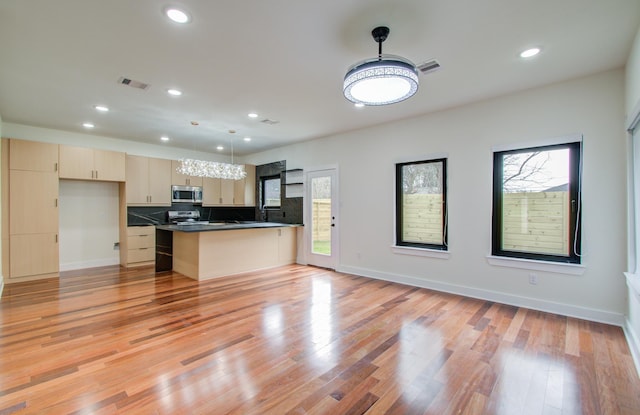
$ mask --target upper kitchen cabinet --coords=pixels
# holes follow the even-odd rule
[[[195,186],[202,187],[203,185],[203,178],[201,177],[191,176],[183,174],[176,172],[179,165],[179,161],[173,159],[172,163],[171,174],[171,185]]]
[[[140,156],[126,155],[126,191],[127,205],[132,206],[171,206],[171,177],[172,165],[171,160],[151,158]]]
[[[10,155],[9,162],[9,169],[14,170],[38,171],[45,172],[57,172],[58,168],[58,144],[45,143],[14,139],[9,140],[9,151]]]
[[[64,179],[95,180],[104,181],[112,181],[121,182],[125,181],[125,153],[112,151],[93,149],[89,148],[60,145],[59,152],[59,178]]]
[[[203,206],[255,206],[255,165],[245,165],[246,177],[240,180],[233,180],[214,178],[205,178],[203,181]]]
[[[256,169],[254,165],[245,164],[246,177],[241,181],[235,181],[234,188],[234,205],[255,206],[255,191]]]

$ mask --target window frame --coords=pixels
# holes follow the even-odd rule
[[[399,162],[395,164],[395,182],[396,186],[395,199],[395,248],[408,248],[422,250],[432,250],[448,252],[448,226],[447,173],[448,157],[438,157],[436,158],[426,158],[421,160],[407,161]],[[409,241],[404,241],[402,237],[403,231],[403,199],[402,168],[408,165],[431,164],[429,163],[442,163],[442,191],[443,203],[442,226],[442,244],[425,243],[421,243]]]
[[[270,176],[264,176],[260,178],[261,182],[261,204],[264,210],[279,210],[282,205],[282,180],[281,175],[272,175]],[[278,206],[267,206],[266,203],[266,182],[272,180],[278,180],[280,185],[280,195],[279,202]]]
[[[582,153],[582,141],[573,141],[503,150],[494,150],[493,155],[493,175],[492,204],[491,255],[498,258],[512,258],[556,263],[581,264],[581,231],[582,203],[581,199]],[[503,217],[503,175],[504,171],[502,162],[504,155],[540,151],[556,150],[559,149],[569,149],[569,181],[568,186],[570,205],[570,210],[568,240],[570,251],[568,256],[532,252],[514,251],[502,249],[503,237],[502,233]]]

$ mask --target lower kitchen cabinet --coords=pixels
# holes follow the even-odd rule
[[[154,264],[155,260],[155,226],[133,226],[127,228],[127,267],[131,267]]]
[[[57,234],[53,233],[48,233],[44,234],[26,234],[10,235],[9,240],[10,272],[10,279],[27,277],[36,278],[40,276],[40,278],[50,276],[46,274],[55,274],[56,277],[59,270],[59,247]]]

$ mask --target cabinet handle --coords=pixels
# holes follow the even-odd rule
[[[58,234],[56,234],[55,237],[55,243],[58,243]]]
[[[54,200],[54,207],[56,207],[57,209],[58,205],[58,200],[56,197]]]
[[[98,172],[96,169],[95,174],[95,178],[98,179]]]
[[[58,170],[58,164],[56,161],[54,164],[54,172],[57,172]]]
[[[222,204],[222,198],[219,198],[219,204]]]

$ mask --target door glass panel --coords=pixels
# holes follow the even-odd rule
[[[331,226],[332,222],[331,211],[331,178],[330,176],[312,178],[311,183],[312,207],[312,254],[331,255]]]

